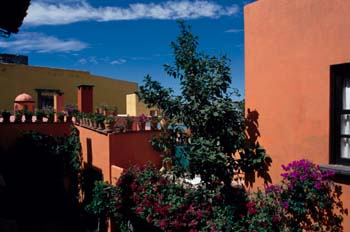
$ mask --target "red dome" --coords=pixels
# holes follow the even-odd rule
[[[33,98],[28,94],[24,93],[23,93],[19,95],[15,98],[15,102],[34,102]]]

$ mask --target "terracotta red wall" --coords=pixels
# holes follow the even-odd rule
[[[350,61],[350,0],[300,0],[296,1],[284,0],[260,0],[246,6],[244,10],[245,22],[245,82],[246,108],[255,109],[259,112],[259,129],[262,136],[258,139],[272,157],[273,162],[271,172],[274,183],[280,180],[281,165],[297,159],[306,158],[320,164],[329,164],[330,92],[330,65],[348,62]],[[350,185],[343,185],[345,206],[350,206]],[[346,231],[350,231],[349,222],[350,218],[346,217]]]
[[[0,147],[3,149],[7,149],[16,142],[16,139],[20,137],[25,131],[34,131],[49,135],[54,135],[58,136],[69,135],[70,133],[70,129],[71,123],[0,123]]]
[[[160,167],[160,154],[154,151],[149,142],[151,136],[158,132],[145,131],[143,132],[134,132],[115,134],[103,134],[83,127],[77,126],[80,132],[80,138],[82,149],[84,163],[92,162],[89,164],[100,170],[103,174],[104,180],[114,184],[115,180],[115,177],[119,177],[121,170],[132,164],[144,164],[150,161],[159,167]]]
[[[127,168],[131,164],[138,164],[142,165],[150,161],[160,167],[161,162],[160,159],[160,153],[154,151],[152,147],[149,142],[152,136],[153,135],[160,132],[142,131],[144,132],[135,132],[125,133],[110,135],[111,164],[123,168]]]
[[[83,159],[84,163],[88,163],[102,172],[104,181],[110,181],[110,156],[109,143],[109,139],[108,135],[98,133],[92,130],[77,126],[80,133],[80,140],[82,149]]]
[[[79,85],[78,88],[77,96],[77,100],[78,110],[81,112],[88,113],[92,113],[93,111],[93,86],[91,85]]]

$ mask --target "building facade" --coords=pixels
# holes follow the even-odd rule
[[[350,42],[350,0],[300,0],[296,1],[284,0],[260,0],[246,6],[244,10],[245,22],[245,52],[246,108],[257,111],[259,115],[259,131],[261,135],[260,142],[271,156],[273,161],[270,173],[274,183],[280,181],[281,165],[293,160],[308,159],[320,165],[324,168],[336,170],[337,174],[336,180],[343,184],[343,197],[344,205],[349,208],[350,204],[350,151],[349,147],[350,123]],[[350,231],[350,217],[346,217],[344,223],[345,231]]]
[[[94,86],[94,109],[102,105],[107,105],[110,107],[117,107],[119,113],[126,114],[126,95],[134,93],[138,88],[138,84],[134,82],[125,81],[93,75],[88,72],[44,67],[29,66],[25,64],[13,62],[9,63],[5,63],[4,60],[8,61],[10,59],[2,59],[3,62],[0,62],[0,108],[10,110],[13,108],[13,103],[16,96],[22,93],[26,93],[30,95],[34,98],[36,108],[54,107],[54,95],[64,95],[64,105],[76,105],[77,99],[77,86],[84,85],[90,85]]]

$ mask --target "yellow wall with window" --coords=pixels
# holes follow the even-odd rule
[[[155,107],[148,108],[147,105],[142,102],[140,102],[138,96],[135,94],[128,94],[126,97],[127,106],[125,107],[127,108],[126,113],[127,114],[130,116],[139,116],[143,114],[147,116],[151,116],[151,112],[154,111],[155,115],[158,115],[160,110]]]
[[[110,107],[118,106],[118,113],[122,114],[126,113],[126,95],[134,93],[138,89],[138,84],[134,82],[125,81],[93,75],[85,71],[80,71],[52,68],[32,66],[13,64],[0,64],[0,110],[4,109],[11,110],[13,109],[13,102],[16,96],[22,93],[26,93],[32,96],[36,103],[36,108],[38,99],[36,89],[57,89],[64,93],[64,105],[68,104],[77,105],[77,86],[83,84],[94,85],[94,95],[93,97],[94,109],[104,104],[108,105]]]

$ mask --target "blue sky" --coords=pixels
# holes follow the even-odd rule
[[[244,94],[244,57],[243,6],[253,0],[246,1],[240,0],[217,0],[213,1],[201,0],[155,0],[151,1],[141,0],[32,0],[27,16],[18,34],[13,35],[8,39],[0,39],[0,52],[28,55],[30,65],[89,71],[93,74],[136,82],[141,84],[144,76],[148,74],[166,86],[178,89],[177,81],[167,76],[163,69],[163,63],[173,64],[173,60],[170,42],[174,40],[178,34],[177,19],[184,19],[192,28],[192,32],[199,36],[199,49],[213,55],[227,54],[231,61],[232,76],[233,82],[232,87],[238,88],[241,94]]]

